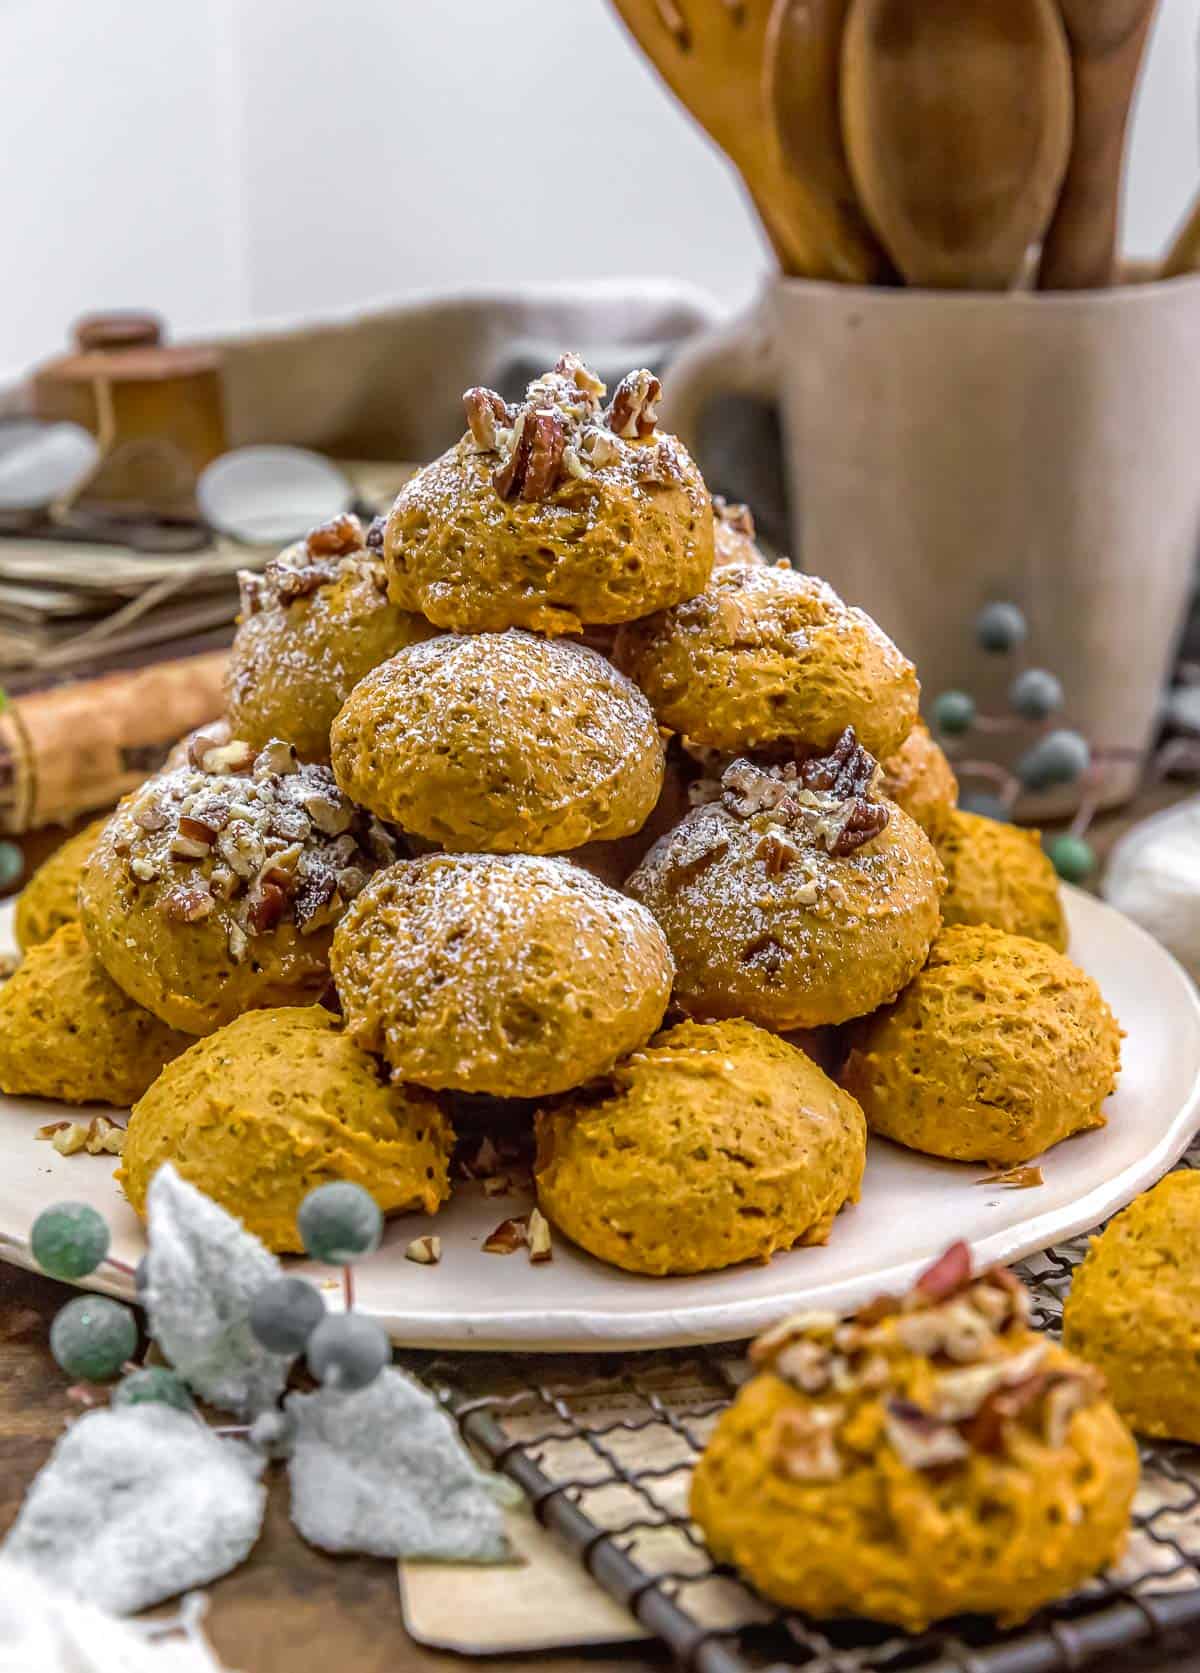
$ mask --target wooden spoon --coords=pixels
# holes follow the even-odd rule
[[[767,25],[764,70],[764,96],[782,168],[806,185],[814,224],[836,276],[850,282],[884,279],[890,267],[860,208],[846,159],[842,135],[839,95],[842,40],[850,0],[776,0]]]
[[[1158,276],[1163,279],[1172,279],[1200,270],[1200,197],[1199,195],[1175,234]]]
[[[877,234],[905,278],[914,285],[974,289],[1007,288],[1020,273],[1029,247],[1041,239],[1054,208],[1068,160],[1071,135],[1071,69],[1066,36],[1054,0],[852,0],[843,44],[842,111],[847,154],[857,193]]]
[[[1044,290],[1100,288],[1114,283],[1124,142],[1131,103],[1155,6],[1155,0],[1059,0],[1073,54],[1075,129],[1071,156],[1060,200],[1045,241],[1038,284]]]
[[[807,276],[867,281],[874,264],[865,256],[857,266],[852,255],[828,246],[827,229],[804,180],[784,166],[763,92],[763,69],[767,27],[774,0],[612,0],[623,22],[670,88],[733,162],[745,181],[785,272]]]

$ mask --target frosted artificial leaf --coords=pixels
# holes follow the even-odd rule
[[[455,1426],[430,1393],[395,1368],[387,1368],[365,1389],[346,1394],[330,1389],[288,1396],[287,1411],[296,1419],[296,1435],[289,1470],[292,1521],[306,1541],[330,1552],[352,1552],[407,1559],[495,1563],[513,1559],[503,1524],[502,1505],[514,1497],[511,1485],[481,1469],[466,1450]]]
[[[142,1297],[148,1313],[151,1332],[170,1364],[198,1395],[220,1408],[249,1419],[275,1405],[285,1385],[290,1357],[269,1352],[253,1337],[248,1320],[251,1299],[262,1286],[281,1277],[280,1262],[230,1214],[181,1178],[172,1165],[165,1164],[155,1173],[147,1197],[148,1248]]]
[[[71,1424],[32,1484],[3,1547],[3,1556],[34,1571],[49,1583],[114,1614],[131,1614],[219,1577],[242,1563],[258,1538],[266,1502],[261,1456],[239,1441],[220,1439],[193,1415],[158,1403],[92,1411]]]

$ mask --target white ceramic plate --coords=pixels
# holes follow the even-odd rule
[[[356,1270],[357,1306],[382,1321],[397,1342],[413,1347],[542,1351],[619,1350],[744,1338],[797,1307],[849,1308],[884,1288],[899,1289],[954,1239],[967,1238],[981,1262],[1010,1262],[1091,1227],[1159,1178],[1178,1159],[1200,1124],[1200,1006],[1191,983],[1167,952],[1129,921],[1091,897],[1068,890],[1072,956],[1095,977],[1127,1032],[1120,1088],[1109,1104],[1107,1127],[1061,1144],[1044,1161],[1045,1185],[1020,1191],[989,1185],[983,1166],[936,1162],[874,1139],[861,1202],[840,1216],[828,1245],[779,1255],[769,1264],[692,1278],[653,1279],[620,1273],[556,1239],[554,1262],[533,1267],[522,1252],[506,1257],[483,1254],[479,1245],[501,1220],[529,1207],[522,1199],[485,1198],[477,1185],[463,1189],[437,1218],[392,1221],[380,1253]],[[33,1135],[38,1126],[72,1110],[26,1100],[0,1098],[0,1257],[28,1265],[27,1230],[41,1208],[60,1200],[87,1200],[105,1213],[113,1230],[113,1255],[133,1264],[145,1249],[140,1225],[111,1182],[112,1157],[60,1156]],[[444,1258],[438,1267],[419,1267],[403,1258],[408,1240],[427,1229],[442,1236]],[[0,913],[0,942],[11,936],[11,909]],[[309,1269],[328,1284],[329,1269]]]

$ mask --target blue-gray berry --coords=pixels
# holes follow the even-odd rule
[[[1064,696],[1061,684],[1055,675],[1045,669],[1026,669],[1014,679],[1009,690],[1009,702],[1013,710],[1024,718],[1035,721],[1044,720],[1062,707]]]
[[[110,1242],[109,1228],[101,1215],[88,1204],[68,1202],[54,1205],[42,1211],[34,1221],[30,1239],[31,1252],[39,1267],[51,1276],[65,1280],[76,1280],[93,1272],[107,1256]]]
[[[296,1355],[303,1351],[310,1336],[325,1314],[325,1302],[319,1291],[310,1283],[300,1277],[290,1276],[272,1281],[258,1290],[252,1300],[248,1316],[250,1328],[260,1345],[272,1353]]]
[[[1053,839],[1047,846],[1047,853],[1058,875],[1066,882],[1077,884],[1084,883],[1096,867],[1096,855],[1090,844],[1083,838],[1069,833],[1065,833]]]
[[[116,1386],[111,1394],[111,1403],[114,1407],[151,1403],[164,1404],[186,1411],[193,1409],[192,1396],[186,1384],[178,1374],[169,1368],[158,1366],[146,1366],[126,1374]]]
[[[136,1321],[130,1308],[106,1297],[85,1295],[68,1302],[55,1316],[50,1329],[50,1348],[56,1361],[70,1376],[97,1383],[115,1378],[136,1350],[138,1338]]]
[[[305,1248],[312,1259],[333,1265],[350,1264],[371,1254],[378,1248],[383,1228],[383,1216],[373,1197],[361,1187],[346,1181],[336,1181],[316,1188],[305,1197],[298,1210],[297,1225]]]
[[[948,690],[938,695],[933,704],[933,716],[936,729],[947,736],[958,736],[967,733],[976,721],[976,703],[969,693],[957,690]]]
[[[308,1341],[306,1356],[309,1370],[325,1386],[347,1392],[364,1388],[373,1381],[391,1360],[390,1340],[381,1326],[360,1314],[352,1312],[327,1316],[313,1332]]]
[[[1087,741],[1077,732],[1065,729],[1058,729],[1045,735],[1026,752],[1017,763],[1016,774],[1027,790],[1038,791],[1075,782],[1086,772],[1090,764],[1090,751]]]
[[[1017,648],[1026,640],[1027,626],[1024,615],[1016,605],[1009,602],[994,602],[984,607],[977,616],[975,622],[975,634],[977,642],[982,649],[991,653],[1007,653]]]

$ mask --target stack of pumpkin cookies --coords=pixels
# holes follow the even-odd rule
[[[1118,1066],[1118,1029],[1092,982],[1067,960],[1055,878],[1034,837],[957,811],[950,765],[919,721],[916,671],[874,622],[817,579],[763,559],[747,512],[712,500],[688,451],[657,424],[658,379],[635,370],[612,393],[569,354],[513,405],[483,387],[466,391],[464,437],[405,486],[386,520],[335,519],[243,581],[243,618],[230,660],[227,723],[186,740],[171,763],[32,881],[18,919],[27,959],[0,995],[0,1084],[6,1092],[135,1103],[118,1177],[139,1211],[154,1169],[167,1158],[278,1250],[295,1248],[295,1207],[322,1180],[355,1178],[390,1212],[434,1208],[448,1195],[455,1101],[483,1094],[536,1128],[536,1189],[544,1216],[588,1252],[633,1272],[708,1271],[823,1239],[861,1185],[868,1128],[936,1156],[1011,1164],[1099,1121]]]

